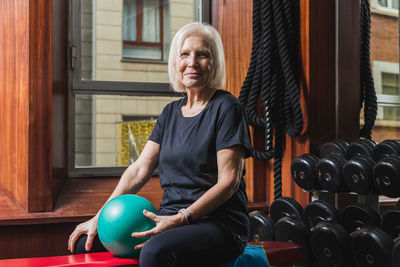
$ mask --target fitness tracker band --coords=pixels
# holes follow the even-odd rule
[[[184,209],[181,209],[177,212],[183,214],[186,220],[187,224],[191,224],[192,223],[192,219],[191,215],[187,210],[183,208]]]

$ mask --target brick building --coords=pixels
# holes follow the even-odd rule
[[[399,72],[399,45],[398,12],[398,2],[393,0],[381,1],[375,1],[373,0],[371,4],[371,36],[370,49],[371,64],[376,92],[378,99],[378,114],[374,129],[372,138],[377,141],[382,141],[386,139],[400,139],[400,132],[398,129],[400,126],[400,111]]]

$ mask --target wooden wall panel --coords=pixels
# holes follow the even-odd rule
[[[52,56],[53,60],[52,65],[52,184],[53,204],[56,200],[68,175],[67,162],[67,147],[68,125],[68,112],[67,108],[68,102],[68,25],[68,1],[64,1],[52,0],[52,19],[53,23],[52,38]]]
[[[309,18],[310,22],[309,34],[310,44],[309,50],[310,64],[310,88],[309,101],[310,109],[309,118],[310,122],[309,129],[309,133],[313,138],[311,144],[311,152],[318,155],[319,149],[324,142],[335,137],[336,118],[335,111],[336,113],[335,80],[335,58],[335,34],[336,30],[335,23],[335,0],[324,1],[314,0],[310,0]]]
[[[51,1],[17,0],[18,1],[5,0],[0,3],[0,21],[1,32],[0,51],[2,67],[0,71],[1,83],[0,89],[1,95],[0,104],[1,108],[0,121],[1,128],[0,133],[0,140],[2,145],[0,157],[0,188],[19,205],[28,211],[48,211],[52,207],[50,183],[51,169],[51,113],[51,62],[52,58],[51,25]]]
[[[337,51],[338,55],[337,78],[337,95],[338,99],[337,108],[337,131],[336,136],[348,141],[352,141],[359,138],[360,120],[360,71],[360,38],[354,38],[360,36],[360,1],[356,0],[338,0],[337,5],[338,13],[340,18],[337,23],[338,31]]]
[[[51,151],[52,129],[52,1],[42,0],[30,0],[29,3],[29,127],[29,149],[28,206],[25,208],[29,211],[50,211],[53,205],[52,201],[51,180],[51,165],[52,155]]]
[[[5,0],[0,2],[0,115],[0,189],[4,192],[22,207],[27,207],[28,181],[29,149],[28,151],[29,117],[29,25],[29,2],[25,0]]]
[[[309,127],[310,135],[312,136],[311,151],[317,154],[323,143],[334,138],[341,138],[347,140],[359,139],[359,104],[360,94],[359,90],[360,78],[360,59],[359,55],[360,47],[360,20],[359,1],[355,0],[332,0],[326,1],[310,0],[310,88],[309,102],[310,106],[310,119],[313,123]]]
[[[28,257],[37,257],[65,255],[69,254],[67,247],[68,237],[75,227],[76,223],[55,223],[53,224],[22,225],[0,226],[0,259],[4,259]]]

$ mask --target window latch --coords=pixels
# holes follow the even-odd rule
[[[76,46],[72,46],[70,47],[71,63],[71,68],[74,69],[75,67],[76,62],[77,58],[77,48]]]

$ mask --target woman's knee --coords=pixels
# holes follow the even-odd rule
[[[160,266],[164,267],[169,266],[175,266],[175,255],[169,248],[167,243],[161,242],[157,242],[156,240],[150,239],[144,246],[141,250],[139,259],[141,266]]]
[[[87,236],[88,235],[84,234],[80,236],[76,242],[73,254],[83,254],[93,252],[103,252],[107,251],[105,247],[102,244],[98,236],[99,235],[96,235],[93,241],[90,251],[86,251],[85,246],[87,240]]]

